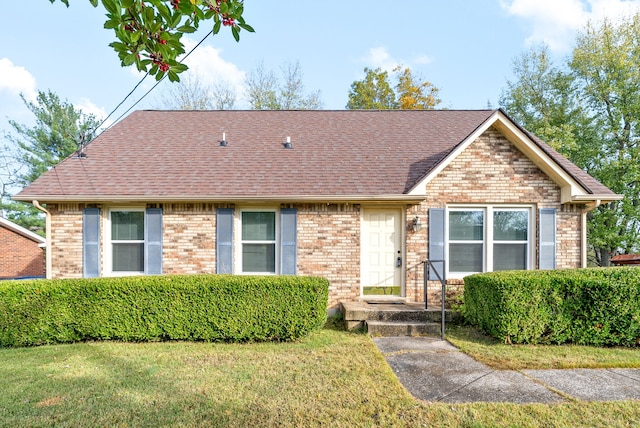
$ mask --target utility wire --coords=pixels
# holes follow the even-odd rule
[[[142,78],[134,87],[124,98],[109,114],[96,128],[97,131],[117,110],[136,90],[148,76],[150,72],[147,72]]]
[[[100,135],[107,130],[121,119],[128,113],[139,103],[151,92],[166,78],[168,73],[165,73],[160,80],[159,80],[139,99],[132,105],[113,122],[113,124],[103,130],[93,138],[96,138]],[[96,129],[99,129],[115,112],[133,93],[148,76],[150,72],[147,72],[145,76],[138,82],[132,90],[112,111],[100,124]],[[181,64],[189,57],[189,55],[195,51],[213,32],[213,28],[178,62]]]

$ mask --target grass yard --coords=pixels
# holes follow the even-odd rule
[[[640,348],[627,348],[619,347],[605,348],[571,345],[556,346],[534,345],[509,345],[501,343],[495,339],[486,335],[473,328],[453,326],[447,329],[447,339],[467,354],[495,369],[504,370],[537,369],[605,368],[640,368]]]
[[[465,427],[506,426],[530,427],[545,426],[587,426],[617,427],[640,425],[640,403],[631,401],[602,403],[575,402],[561,405],[472,404],[458,405],[419,402],[413,399],[399,383],[368,336],[326,328],[297,343],[227,344],[175,342],[154,343],[95,342],[31,348],[0,349],[0,426],[67,426],[71,427],[104,426],[210,426],[214,427],[325,426],[347,427],[398,426],[416,427],[423,426]],[[503,345],[489,343],[469,330],[456,329],[451,337],[458,344],[463,343],[478,355],[485,349],[500,349]],[[509,350],[496,352],[500,361],[509,360]],[[520,358],[520,351],[514,352],[515,358]],[[586,349],[577,353],[588,354]]]

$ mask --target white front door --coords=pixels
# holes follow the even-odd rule
[[[402,252],[402,233],[401,222],[402,218],[401,211],[396,209],[364,209],[363,213],[361,261],[361,277],[362,295],[389,296],[403,296],[402,281],[402,274],[404,270],[404,258]]]

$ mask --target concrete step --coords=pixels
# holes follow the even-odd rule
[[[383,321],[367,320],[365,323],[368,333],[373,336],[441,336],[441,324],[432,322],[404,321]]]
[[[441,310],[436,308],[427,310],[424,309],[424,304],[374,304],[357,302],[355,303],[342,303],[344,321],[404,321],[431,322],[440,323],[442,318],[442,314]],[[460,321],[460,314],[449,310],[445,311],[445,322],[450,323],[454,323]]]

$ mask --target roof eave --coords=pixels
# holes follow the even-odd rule
[[[621,194],[610,193],[612,194],[596,194],[576,195],[572,196],[571,201],[575,203],[582,203],[595,202],[601,204],[622,200],[625,196]]]
[[[29,239],[39,244],[39,245],[43,245],[46,243],[46,239],[27,229],[10,221],[10,220],[0,217],[0,224],[8,229]]]
[[[162,203],[179,202],[240,203],[256,203],[263,202],[267,203],[284,202],[318,202],[391,203],[396,202],[409,204],[423,202],[425,195],[389,194],[378,195],[363,194],[359,195],[234,195],[212,196],[190,195],[137,195],[133,196],[111,195],[48,195],[14,196],[15,200],[30,202],[36,200],[42,203],[57,203],[64,202],[87,203],[140,203],[145,202]]]

